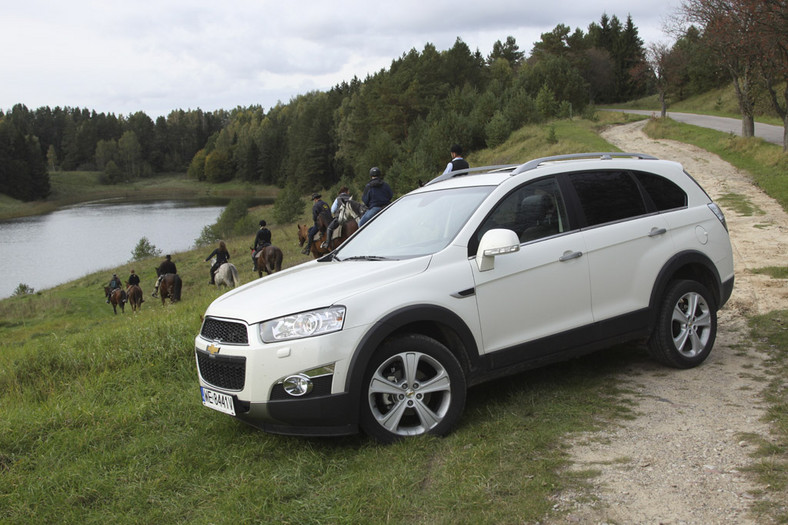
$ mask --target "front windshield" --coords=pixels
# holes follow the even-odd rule
[[[341,260],[356,258],[385,258],[400,259],[433,254],[445,248],[454,238],[483,200],[492,190],[493,186],[478,186],[476,187],[454,188],[406,195],[381,212],[349,241],[341,246],[334,255]]]

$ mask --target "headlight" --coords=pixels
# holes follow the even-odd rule
[[[342,329],[345,315],[345,306],[334,306],[328,308],[295,314],[261,323],[259,330],[261,338],[266,343],[316,336],[338,331]]]

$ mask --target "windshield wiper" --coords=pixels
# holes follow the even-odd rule
[[[361,260],[368,261],[379,261],[388,260],[388,257],[378,256],[367,255],[363,256],[354,256],[343,259],[338,260],[345,261]]]

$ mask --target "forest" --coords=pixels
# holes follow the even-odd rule
[[[732,29],[696,7],[715,3],[708,0],[683,0],[684,20],[690,23],[677,32],[673,46],[645,46],[631,17],[622,20],[606,14],[583,30],[560,24],[536,41],[527,57],[513,35],[497,41],[487,56],[471,49],[458,37],[451,49],[439,50],[428,42],[422,50],[412,49],[392,61],[390,66],[362,79],[354,78],[325,91],[306,92],[267,110],[254,106],[217,111],[175,110],[153,121],[143,111],[121,117],[78,108],[43,107],[31,110],[20,104],[0,115],[0,193],[25,201],[45,198],[49,191],[48,173],[54,170],[100,170],[106,184],[184,171],[197,180],[218,183],[233,180],[276,186],[300,194],[345,184],[355,188],[364,184],[370,167],[379,166],[396,193],[405,193],[446,165],[450,144],[460,143],[467,152],[504,143],[512,131],[526,125],[575,116],[592,116],[596,105],[619,103],[657,94],[665,105],[730,83],[751,90],[740,96],[740,101],[752,97],[757,84],[771,89],[788,75],[785,24],[771,24],[778,43],[773,53],[779,67],[755,78],[757,68],[742,69],[752,76],[744,78],[734,62],[720,54],[722,34],[730,36]],[[761,0],[757,3],[777,6],[766,21],[785,15],[785,1]],[[785,102],[773,96],[777,114],[788,102],[788,90]],[[751,4],[754,0],[735,0],[728,4]],[[738,49],[740,58],[756,51]]]

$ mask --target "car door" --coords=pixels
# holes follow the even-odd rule
[[[517,361],[532,358],[551,349],[526,348],[518,349],[519,345],[592,323],[588,272],[582,233],[569,225],[564,199],[554,178],[549,177],[525,184],[502,199],[476,232],[478,239],[489,229],[502,228],[513,230],[522,242],[519,251],[496,257],[493,270],[480,271],[473,258],[469,260],[473,272],[484,350],[488,354],[511,348],[517,355],[510,355],[507,361]]]
[[[658,273],[665,263],[674,253],[674,247],[666,220],[658,211],[632,172],[623,169],[568,174],[568,178],[577,195],[584,218],[583,234],[590,274],[592,309],[595,321],[601,321],[639,312],[648,307],[654,284]]]

